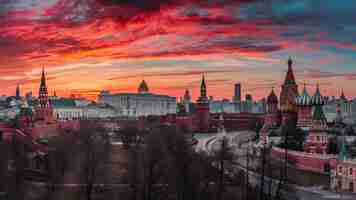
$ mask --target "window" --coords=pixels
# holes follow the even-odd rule
[[[317,140],[319,143],[320,139],[320,136],[317,136]]]
[[[354,184],[355,183],[351,182],[349,184],[349,192],[354,192]]]
[[[352,175],[353,173],[353,168],[350,168],[349,170],[349,174]]]
[[[342,173],[342,167],[340,165],[339,169],[339,173]]]

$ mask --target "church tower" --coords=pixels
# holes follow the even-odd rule
[[[268,97],[267,98],[267,112],[265,118],[265,123],[270,127],[279,125],[280,121],[279,118],[280,120],[278,105],[278,98],[275,93],[273,87]]]
[[[204,76],[203,74],[200,89],[200,96],[197,101],[196,110],[196,116],[198,123],[198,131],[203,132],[207,132],[209,131],[210,123],[210,116],[209,101],[207,95],[207,89]]]
[[[314,107],[314,111],[313,112],[311,128],[307,137],[307,139],[304,146],[305,151],[309,153],[327,154],[328,147],[329,143],[329,137],[327,131],[328,129],[327,122],[323,109],[324,102],[325,104],[324,98],[321,94],[319,89],[319,85],[317,85],[317,88],[315,93],[313,97],[312,98],[311,102]]]
[[[285,79],[284,83],[282,86],[280,96],[280,107],[282,114],[282,123],[285,123],[286,121],[293,120],[296,124],[297,118],[297,111],[296,104],[295,100],[298,95],[298,86],[296,83],[292,67],[293,63],[292,59],[290,58],[289,57],[288,64],[288,70]]]
[[[53,120],[53,112],[52,107],[49,100],[48,95],[48,90],[47,90],[45,74],[44,68],[43,67],[42,71],[40,87],[39,89],[38,104],[36,108],[36,117],[38,120],[51,121]]]
[[[306,84],[304,84],[304,86],[302,94],[296,98],[296,103],[298,110],[298,115],[297,126],[303,129],[309,129],[311,125],[312,119],[312,99],[308,93],[306,88]]]

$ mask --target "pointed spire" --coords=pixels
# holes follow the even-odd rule
[[[289,84],[296,84],[294,75],[292,67],[293,63],[292,59],[290,58],[292,57],[289,57],[288,62],[288,70],[286,75],[284,84],[286,85]]]
[[[278,104],[278,98],[275,93],[274,90],[274,86],[273,88],[272,86],[271,91],[267,98],[267,103],[270,104],[274,104],[272,103]]]
[[[202,78],[200,92],[201,93],[200,96],[202,97],[206,97],[207,96],[206,91],[206,90],[205,76],[203,73]]]
[[[44,87],[46,86],[46,82],[45,73],[44,67],[42,67],[41,83],[41,87],[45,86]]]
[[[347,101],[347,99],[344,93],[344,91],[342,87],[341,92],[340,99],[344,101]]]
[[[319,82],[317,82],[316,86],[316,90],[314,96],[312,98],[312,104],[315,105],[323,105],[324,103],[324,98],[321,94],[319,86]]]
[[[307,106],[311,105],[311,99],[312,99],[309,94],[306,87],[306,83],[305,80],[303,85],[304,85],[302,93],[296,98],[296,104],[300,106]]]
[[[19,83],[16,88],[16,98],[19,99],[21,95],[20,92],[20,88]]]

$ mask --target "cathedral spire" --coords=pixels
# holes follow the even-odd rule
[[[292,65],[293,65],[293,61],[292,61],[291,57],[289,57],[288,62],[288,70],[286,75],[284,84],[286,85],[291,84],[296,84],[294,75]]]
[[[207,95],[206,87],[205,78],[204,74],[203,73],[202,78],[200,90],[200,96],[202,97],[206,97]]]
[[[44,67],[42,67],[41,81],[40,86],[42,87],[46,87],[46,81]]]
[[[19,99],[20,99],[21,94],[20,93],[20,88],[19,83],[16,88],[16,98]]]
[[[341,92],[340,99],[344,101],[347,101],[347,99],[344,93],[344,91],[342,88]]]

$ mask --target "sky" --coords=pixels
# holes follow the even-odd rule
[[[16,84],[20,85],[22,93],[31,91],[37,96],[41,69],[45,67],[49,94],[56,90],[59,96],[80,95],[93,99],[102,90],[108,90],[114,93],[123,92],[136,92],[141,79],[145,79],[151,92],[181,97],[188,88],[194,99],[199,95],[200,77],[205,74],[209,95],[219,98],[229,98],[233,97],[234,83],[241,82],[243,94],[250,93],[257,99],[265,97],[274,86],[279,92],[287,67],[287,60],[289,56],[294,60],[293,68],[301,91],[304,81],[310,92],[314,92],[316,83],[320,83],[321,89],[324,95],[340,95],[342,88],[348,97],[356,96],[356,91],[353,86],[356,82],[356,11],[356,1],[352,0],[45,0],[0,0],[0,94],[15,95]]]

